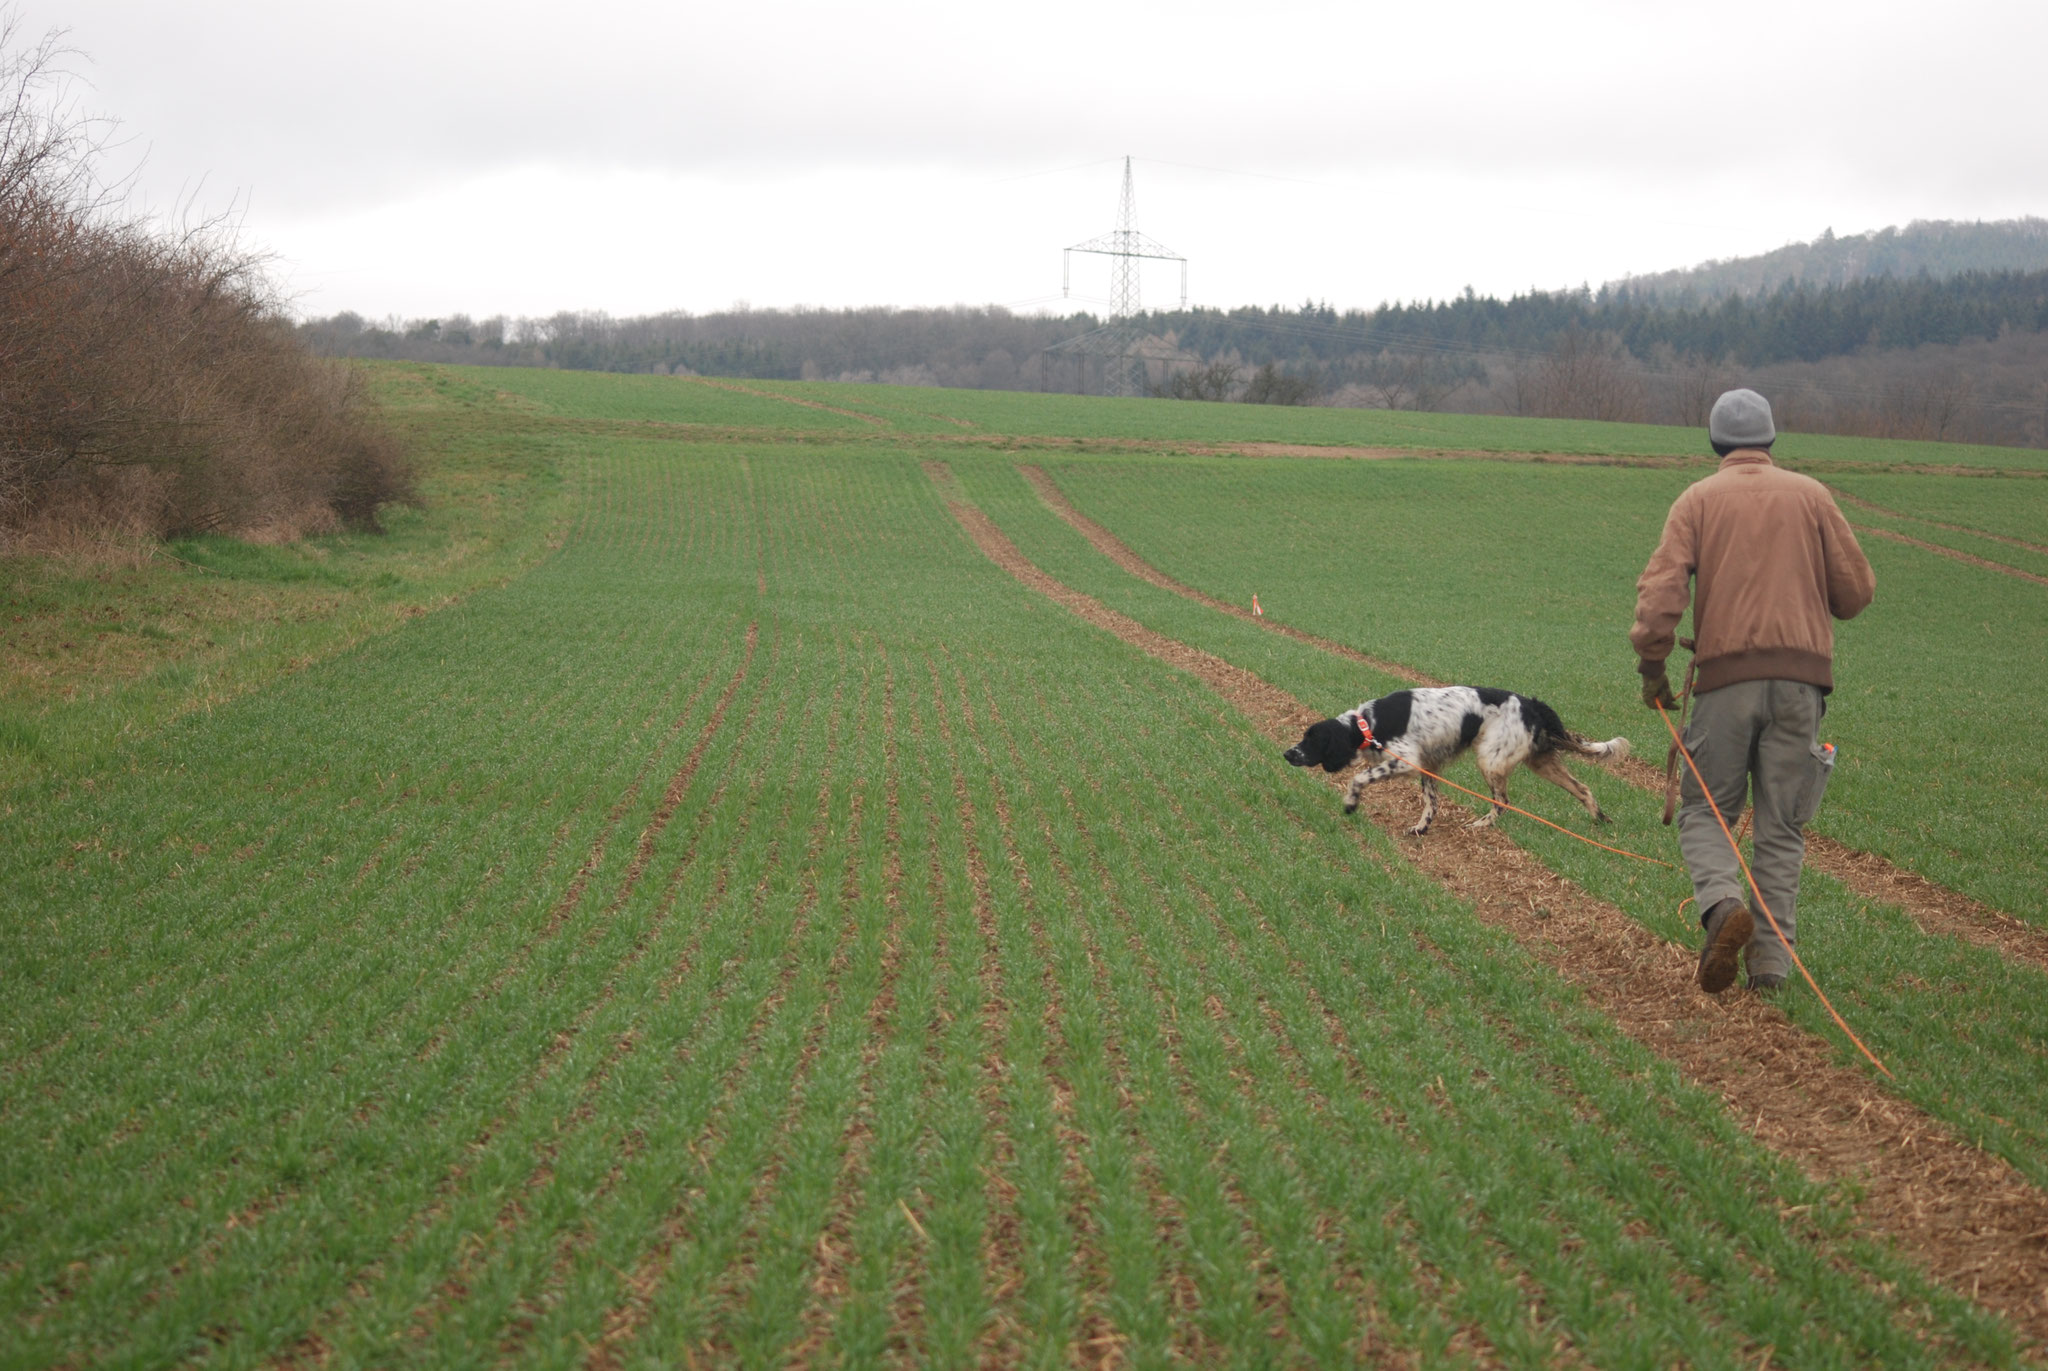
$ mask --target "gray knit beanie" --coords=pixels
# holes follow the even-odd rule
[[[1737,389],[1722,393],[1710,412],[1709,431],[1711,443],[1730,448],[1763,448],[1774,442],[1776,434],[1769,402],[1763,397],[1750,389]]]

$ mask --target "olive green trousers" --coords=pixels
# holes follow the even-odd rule
[[[1733,684],[1696,696],[1684,741],[1731,830],[1737,825],[1747,801],[1754,811],[1751,869],[1777,926],[1756,905],[1737,859],[1689,767],[1683,773],[1678,824],[1681,850],[1690,872],[1701,918],[1724,899],[1740,899],[1754,910],[1756,928],[1745,954],[1749,975],[1786,975],[1792,966],[1789,945],[1796,940],[1797,902],[1804,850],[1803,827],[1817,812],[1833,767],[1833,751],[1816,742],[1827,702],[1818,686],[1786,680],[1753,680]]]

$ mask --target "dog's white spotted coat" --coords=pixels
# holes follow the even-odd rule
[[[1595,758],[1626,758],[1631,748],[1626,737],[1593,743],[1557,726],[1554,730],[1532,724],[1531,715],[1548,712],[1547,707],[1512,693],[1491,691],[1491,704],[1474,686],[1425,687],[1407,691],[1409,710],[1405,726],[1397,726],[1382,703],[1392,696],[1367,701],[1337,717],[1354,730],[1361,716],[1369,723],[1385,759],[1355,776],[1345,790],[1345,810],[1355,810],[1364,787],[1422,768],[1439,773],[1469,746],[1495,805],[1471,827],[1492,826],[1508,798],[1507,779],[1522,764],[1579,799],[1596,822],[1607,822],[1590,790],[1566,769],[1556,751],[1564,750]],[[1424,797],[1424,811],[1409,833],[1420,835],[1430,828],[1439,806],[1439,787],[1432,777],[1417,775]],[[1466,742],[1466,719],[1477,716],[1477,732]]]

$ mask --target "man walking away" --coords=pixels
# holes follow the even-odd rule
[[[1804,847],[1803,827],[1818,810],[1834,760],[1816,741],[1832,680],[1833,619],[1850,620],[1873,600],[1874,572],[1829,492],[1817,480],[1776,467],[1769,452],[1776,436],[1769,403],[1754,391],[1740,388],[1721,395],[1710,412],[1709,435],[1721,467],[1680,494],[1638,585],[1638,603],[1631,641],[1638,655],[1645,705],[1678,708],[1666,669],[1676,627],[1691,602],[1697,680],[1685,745],[1731,827],[1748,797],[1754,804],[1753,873],[1783,938],[1748,908],[1742,868],[1689,768],[1681,781],[1680,840],[1706,935],[1696,975],[1702,990],[1716,994],[1734,982],[1738,954],[1746,948],[1750,990],[1775,991],[1788,973]]]

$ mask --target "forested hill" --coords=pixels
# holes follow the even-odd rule
[[[2048,219],[2028,217],[1994,222],[1920,221],[1867,233],[1837,237],[1830,229],[1813,242],[1792,244],[1757,256],[1711,261],[1695,267],[1629,277],[1608,283],[1608,288],[1675,301],[1712,301],[1731,294],[1753,295],[1774,290],[1791,281],[1811,286],[1840,285],[1877,275],[1909,278],[1924,274],[1940,279],[1969,272],[2048,271]]]

